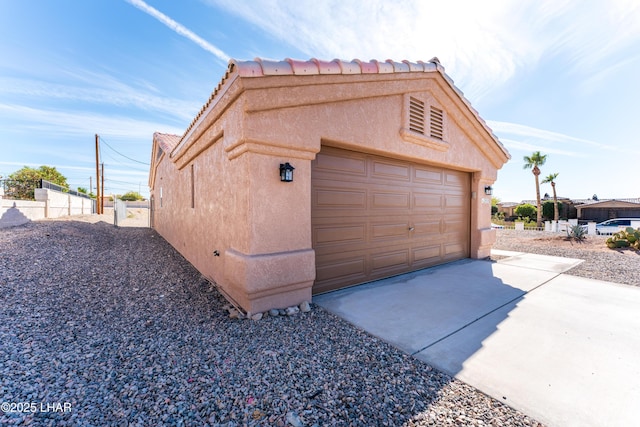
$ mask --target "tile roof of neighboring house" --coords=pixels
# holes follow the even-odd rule
[[[182,137],[178,135],[170,134],[166,134],[158,132],[154,132],[153,138],[157,141],[163,151],[168,153],[172,151],[177,145],[180,141]]]
[[[558,197],[558,201],[562,202],[567,200],[576,205],[589,205],[599,203],[615,201],[640,204],[640,198],[611,199],[600,199],[596,200],[590,199],[578,199],[562,198]],[[536,200],[523,200],[520,204],[528,203],[534,205],[537,203]],[[544,202],[549,201],[553,201],[553,198],[542,198],[541,201]]]
[[[518,206],[522,203],[520,202],[501,202],[496,205],[506,208],[511,207]]]
[[[187,128],[180,141],[192,130],[219,93],[225,82],[234,73],[243,78],[251,78],[267,76],[316,75],[384,74],[401,73],[422,73],[439,72],[475,116],[506,156],[510,157],[509,153],[464,95],[462,91],[456,87],[453,81],[445,72],[436,56],[427,62],[420,61],[412,62],[405,60],[398,62],[390,60],[383,61],[373,60],[366,62],[356,59],[349,61],[337,59],[326,61],[313,58],[307,61],[297,60],[287,58],[282,61],[270,60],[258,58],[252,61],[244,61],[231,59],[225,74],[204,105]]]
[[[640,198],[623,198],[621,199],[600,199],[596,200],[590,199],[580,199],[579,201],[584,205],[590,205],[609,202],[623,202],[636,204],[640,204]]]

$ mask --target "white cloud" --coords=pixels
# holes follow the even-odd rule
[[[563,150],[551,147],[546,147],[542,148],[541,146],[521,141],[511,139],[507,138],[501,138],[500,141],[505,145],[508,150],[513,151],[515,150],[520,151],[532,152],[535,151],[544,151],[543,155],[544,154],[555,154],[573,157],[587,157],[585,154],[577,151],[571,151]]]
[[[252,23],[278,39],[299,49],[308,55],[329,59],[337,56],[343,59],[393,59],[426,60],[437,55],[449,74],[474,102],[524,70],[556,56],[569,63],[570,70],[588,74],[599,69],[601,61],[610,59],[640,39],[640,8],[635,0],[596,0],[588,3],[572,0],[540,2],[536,0],[480,2],[476,1],[404,0],[393,2],[386,0],[327,0],[320,2],[313,0],[280,1],[266,0],[206,0],[211,4],[222,8]]]
[[[198,103],[155,95],[145,90],[136,89],[130,85],[121,82],[108,75],[100,73],[90,73],[86,71],[78,71],[72,76],[75,84],[51,83],[40,80],[35,80],[20,78],[0,77],[0,94],[28,96],[37,99],[40,104],[43,100],[58,99],[81,101],[94,104],[106,104],[121,107],[130,106],[149,111],[155,111],[169,115],[183,122],[188,123],[199,109]],[[78,86],[84,81],[91,86]]]
[[[126,1],[159,21],[178,34],[192,41],[205,50],[211,53],[219,59],[227,63],[230,58],[227,54],[202,38],[181,24],[141,0],[126,0]]]
[[[0,103],[0,110],[3,121],[12,121],[11,131],[38,131],[58,136],[75,136],[94,135],[95,133],[109,135],[113,137],[127,138],[131,140],[141,140],[148,144],[154,132],[159,131],[181,135],[185,130],[166,126],[164,124],[118,116],[78,111],[68,111],[40,109],[17,105]]]
[[[555,132],[513,123],[497,121],[487,121],[487,123],[496,135],[513,135],[526,138],[527,141],[534,141],[542,145],[562,143],[567,144],[585,144],[590,146],[610,150],[615,148],[597,142],[570,136]],[[501,142],[506,139],[500,138]]]

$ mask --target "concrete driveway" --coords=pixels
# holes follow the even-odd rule
[[[574,259],[500,251],[493,252],[508,256],[498,262],[478,260],[464,260],[433,268],[316,296],[314,302],[355,325],[432,365],[550,426],[606,426],[639,425],[640,418],[640,288],[561,274],[582,261]]]

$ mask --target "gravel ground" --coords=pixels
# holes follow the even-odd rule
[[[581,259],[585,261],[566,273],[572,275],[636,286],[640,286],[640,252],[632,249],[609,249],[604,242],[610,236],[587,236],[583,242],[578,242],[567,239],[566,234],[533,231],[497,230],[497,241],[493,248],[497,249],[508,250]],[[491,257],[496,261],[502,257]]]
[[[205,279],[155,232],[147,228],[116,228],[92,216],[92,223],[75,220],[38,222],[0,231],[0,403],[34,403],[21,412],[0,412],[0,424],[48,426],[251,425],[278,426],[288,425],[437,426],[448,425],[535,426],[540,423],[380,341],[314,305],[312,312],[291,316],[267,317],[259,321],[230,319],[223,307],[227,303]]]

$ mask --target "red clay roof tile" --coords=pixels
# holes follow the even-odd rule
[[[509,156],[509,154],[490,128],[473,107],[460,89],[456,87],[452,79],[445,73],[444,68],[437,57],[433,57],[428,62],[418,61],[414,63],[406,60],[399,62],[388,60],[382,62],[375,60],[364,62],[357,59],[350,61],[335,59],[331,61],[325,61],[314,58],[306,61],[287,58],[283,61],[279,61],[257,58],[252,61],[230,60],[227,71],[205,104],[190,124],[180,140],[172,145],[172,150],[188,134],[214,100],[228,78],[234,73],[243,78],[284,75],[371,74],[381,74],[419,72],[427,73],[434,72],[439,72],[443,77],[458,94],[462,100],[494,139],[502,151]]]
[[[153,136],[154,140],[156,140],[158,144],[164,152],[170,153],[177,145],[181,139],[181,136],[172,134],[166,134],[158,132],[155,132]]]

